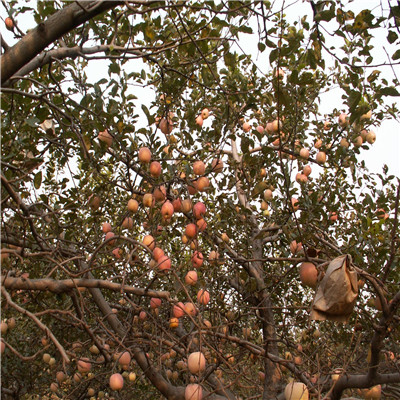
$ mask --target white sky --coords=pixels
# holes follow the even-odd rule
[[[368,151],[362,150],[360,159],[364,159],[367,167],[372,172],[381,173],[383,164],[387,164],[390,173],[400,177],[400,124],[393,120],[383,121],[379,128],[374,129],[377,137],[376,141]],[[242,49],[253,55],[253,60],[263,73],[267,73],[271,68],[268,57],[270,52],[259,53],[257,47],[258,40],[253,38],[249,35],[244,35],[240,44]],[[294,21],[298,20],[304,15],[308,15],[311,22],[311,7],[306,3],[297,1],[286,2],[280,1],[274,2],[278,5],[297,3],[286,10],[287,19]],[[343,104],[338,90],[330,92],[321,96],[320,113],[329,113],[332,108],[347,109]],[[107,61],[90,61],[87,74],[89,82],[95,82],[108,75]],[[380,13],[380,2],[376,0],[357,0],[349,4],[356,14],[364,8],[375,9],[376,13]],[[382,61],[387,61],[387,56],[379,44],[386,43],[386,31],[380,36],[375,37],[375,47],[373,51]],[[135,86],[135,95],[140,99],[145,99],[145,103],[148,107],[153,99],[154,92]],[[20,27],[25,30],[35,26],[33,19],[26,13],[19,16],[17,20]],[[391,83],[394,76],[393,70],[389,67],[381,68],[383,76]],[[12,33],[2,28],[1,33],[9,45],[15,44]],[[135,66],[139,72],[144,66],[138,59],[125,65],[130,67]],[[395,103],[400,104],[399,97],[387,97],[387,103]],[[0,15],[3,19],[7,16],[3,6],[0,11]],[[396,74],[400,77],[400,68],[395,66]],[[142,115],[142,109],[138,106],[137,114]],[[327,65],[331,64],[330,55],[326,60]],[[392,50],[388,49],[388,53],[393,54]],[[146,124],[146,119],[143,119],[143,124]],[[32,1],[28,5],[33,6]]]

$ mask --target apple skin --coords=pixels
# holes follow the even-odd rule
[[[203,390],[201,386],[199,384],[191,383],[192,384],[188,384],[185,389],[185,400],[202,400],[203,398]]]
[[[118,391],[122,389],[124,385],[124,380],[121,374],[117,373],[116,373],[112,375],[111,376],[109,382],[110,388],[113,390]]]
[[[13,20],[9,17],[8,16],[5,20],[5,25],[7,30],[12,31],[14,30],[14,24]]]
[[[208,108],[204,108],[201,113],[201,116],[203,120],[207,119],[208,118],[210,113],[209,112]]]
[[[204,371],[205,369],[206,364],[206,360],[204,354],[201,352],[194,352],[189,355],[188,360],[188,367],[189,371],[193,374],[198,374]]]
[[[318,279],[318,271],[314,264],[309,262],[303,262],[300,266],[300,278],[303,284],[312,288],[315,289]]]
[[[138,157],[140,162],[145,163],[149,163],[152,155],[150,149],[147,147],[141,147],[139,150]]]

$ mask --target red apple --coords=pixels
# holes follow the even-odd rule
[[[204,215],[206,212],[206,208],[203,202],[198,202],[194,205],[193,209],[193,213],[194,217],[198,220],[204,217]]]

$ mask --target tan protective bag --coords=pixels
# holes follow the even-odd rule
[[[341,322],[347,322],[353,310],[358,294],[358,281],[357,272],[351,266],[351,255],[342,255],[331,261],[325,274],[319,285],[312,305],[310,317],[313,320],[329,320]]]

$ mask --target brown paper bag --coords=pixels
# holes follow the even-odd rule
[[[351,255],[342,255],[331,261],[326,272],[324,277],[320,283],[313,302],[310,317],[313,320],[329,320],[341,322],[347,322],[353,310],[358,293],[358,283],[357,272],[351,266]]]

